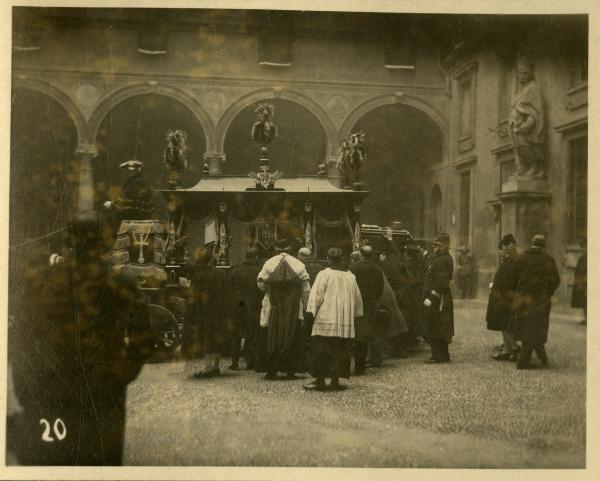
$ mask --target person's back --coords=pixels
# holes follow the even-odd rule
[[[381,269],[369,260],[361,260],[350,265],[349,269],[355,276],[362,298],[364,304],[369,306],[378,301],[382,294],[384,285],[383,276]]]
[[[542,301],[551,297],[560,283],[560,279],[554,258],[541,249],[527,248],[516,260],[519,270],[518,291],[522,294],[529,296],[535,301]]]
[[[232,284],[237,294],[238,301],[243,301],[249,310],[257,306],[260,311],[260,304],[263,294],[257,286],[256,281],[258,275],[261,269],[255,259],[247,259],[232,270],[231,277]]]
[[[547,341],[552,295],[560,283],[560,279],[554,258],[545,252],[545,236],[537,234],[533,238],[531,244],[516,260],[519,274],[516,293],[514,297],[509,328],[515,334],[515,338],[523,342],[517,365],[517,369],[526,369],[531,367],[530,362],[531,354],[534,350],[543,366],[548,366],[548,361],[544,345]]]

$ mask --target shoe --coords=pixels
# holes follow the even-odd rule
[[[278,380],[279,378],[276,373],[266,373],[264,377],[265,380]]]
[[[284,379],[287,380],[294,380],[301,379],[300,377],[293,373],[290,373],[286,374]]]
[[[446,362],[446,361],[441,360],[432,358],[425,361],[424,362],[424,363],[429,364],[434,364]]]
[[[498,353],[491,356],[494,360],[500,361],[504,361],[511,360],[511,359],[514,355],[513,353],[501,352],[502,353]]]
[[[357,368],[359,369],[355,369],[355,375],[359,376],[360,375],[364,375],[366,370],[365,368]]]
[[[326,391],[328,387],[324,384],[318,383],[315,381],[311,382],[311,383],[303,385],[304,390],[315,391]]]
[[[327,390],[334,391],[342,391],[347,389],[347,387],[346,385],[342,385],[338,383],[339,384],[329,384],[331,385],[327,386]]]
[[[220,371],[218,370],[211,370],[213,371],[200,372],[193,375],[194,379],[206,379],[216,377],[220,375]]]
[[[230,370],[241,370],[241,369],[238,364],[232,364],[227,368]]]
[[[366,363],[366,367],[377,368],[382,367],[383,363],[383,361],[375,362],[367,361]]]
[[[499,352],[503,352],[504,350],[504,344],[503,344],[496,346],[492,349],[495,351]]]

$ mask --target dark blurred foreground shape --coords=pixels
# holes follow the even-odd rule
[[[66,238],[70,248],[65,251],[61,262],[50,265],[45,248],[32,249],[23,274],[23,288],[9,334],[12,348],[8,352],[16,396],[23,410],[9,416],[7,426],[7,447],[23,465],[121,465],[122,459],[127,384],[134,380],[152,351],[151,339],[144,329],[149,308],[139,302],[135,285],[125,282],[100,255],[103,250],[101,225],[93,219],[79,219],[70,224]]]

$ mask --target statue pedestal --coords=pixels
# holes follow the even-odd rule
[[[522,247],[526,246],[535,234],[549,235],[549,207],[550,197],[548,181],[544,179],[519,176],[512,176],[502,186],[499,196],[501,203],[501,215],[502,235],[512,233],[517,240],[518,246]]]

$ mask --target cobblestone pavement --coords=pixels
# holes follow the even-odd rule
[[[125,465],[220,466],[460,467],[551,468],[581,468],[585,466],[586,330],[573,316],[553,314],[547,348],[552,367],[548,370],[516,371],[514,363],[493,361],[490,357],[493,347],[501,342],[501,335],[484,329],[485,303],[457,300],[455,311],[457,335],[450,348],[453,363],[445,365],[423,364],[430,355],[426,348],[407,359],[388,359],[382,368],[368,369],[366,375],[349,379],[347,391],[331,393],[307,392],[301,387],[309,378],[293,381],[265,381],[261,374],[245,371],[227,371],[228,359],[222,362],[223,377],[209,380],[185,379],[183,362],[147,365],[129,389],[127,415]]]

